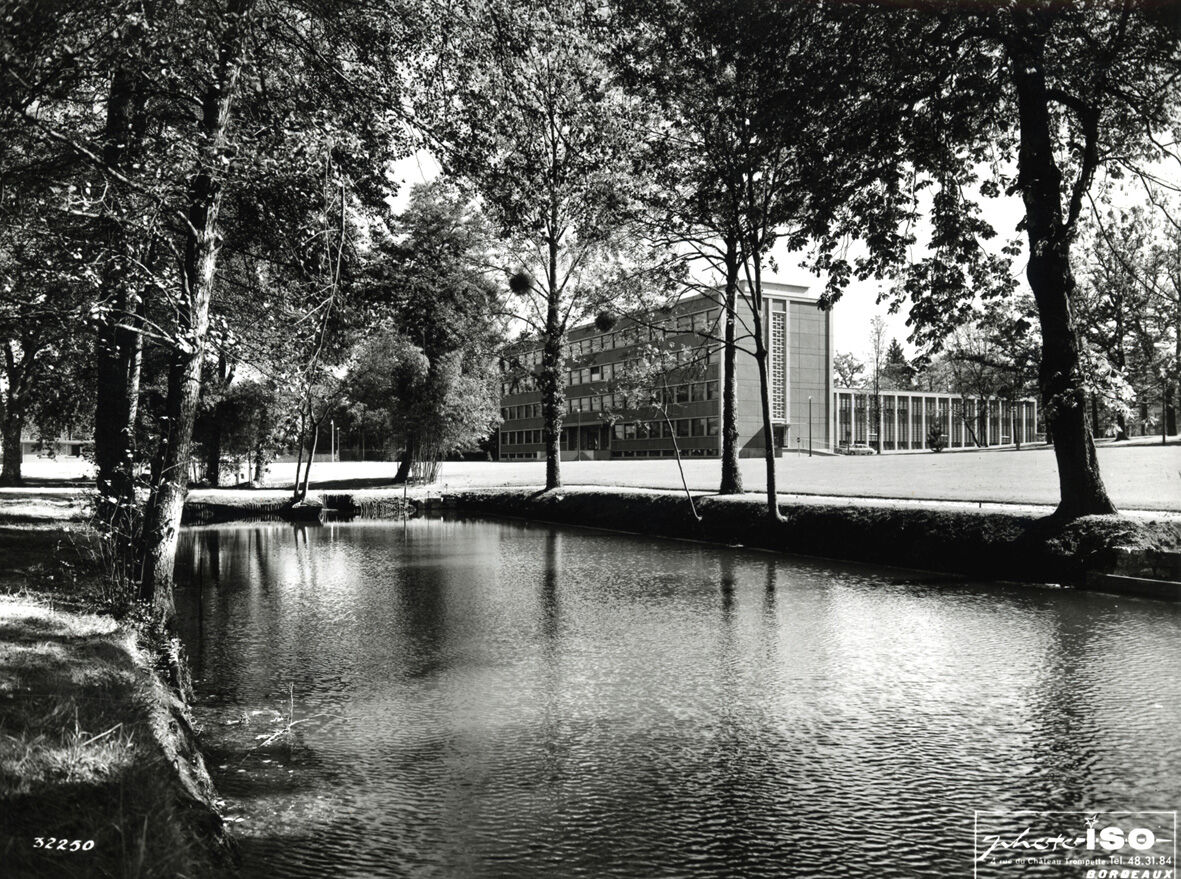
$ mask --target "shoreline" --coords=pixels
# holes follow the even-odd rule
[[[0,692],[5,704],[0,723],[0,799],[5,817],[0,853],[6,876],[87,875],[131,875],[152,877],[232,875],[236,848],[219,811],[217,798],[185,703],[163,680],[158,667],[164,648],[147,640],[140,629],[104,614],[54,608],[44,595],[0,595]]]
[[[1117,516],[1086,517],[1064,525],[1032,514],[854,504],[778,503],[784,521],[775,523],[767,516],[764,498],[747,494],[735,496],[700,495],[693,498],[701,521],[694,521],[683,493],[573,487],[546,492],[508,489],[447,491],[423,506],[479,515],[508,517],[663,537],[686,538],[845,561],[931,571],[975,578],[1056,585],[1173,601],[1181,600],[1181,523],[1164,519],[1157,521]]]

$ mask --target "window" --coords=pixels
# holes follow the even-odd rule
[[[719,432],[719,419],[716,417],[708,417],[706,420],[706,435],[711,436],[718,436]]]
[[[679,437],[686,437],[690,436],[691,423],[691,419],[680,419],[675,422],[676,428],[676,435]]]
[[[690,400],[690,385],[678,385],[675,389],[675,402],[679,404],[684,403],[688,403]]]
[[[785,366],[786,354],[786,311],[771,311],[770,343],[768,357],[768,363],[770,368],[771,416],[777,419],[786,419],[787,414],[786,407],[787,400]]]
[[[633,440],[637,438],[637,425],[633,422],[629,422],[624,425],[624,439]]]
[[[692,436],[707,436],[706,418],[697,418],[692,420]]]
[[[700,402],[705,400],[706,396],[708,383],[694,383],[691,387],[691,402]]]

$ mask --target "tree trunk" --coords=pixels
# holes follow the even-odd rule
[[[565,333],[560,319],[559,284],[557,274],[558,242],[551,236],[549,247],[549,259],[547,283],[547,309],[542,368],[540,377],[544,426],[543,432],[546,449],[546,491],[561,487],[560,442],[564,396],[562,361],[562,349]],[[552,226],[556,227],[556,218]]]
[[[226,29],[221,43],[216,74],[202,101],[201,161],[190,186],[187,232],[178,313],[178,340],[170,366],[165,410],[167,418],[160,450],[158,474],[144,520],[142,598],[151,601],[157,618],[170,626],[174,617],[173,581],[180,522],[186,495],[192,435],[209,327],[209,308],[214,289],[219,244],[218,217],[222,193],[221,177],[227,160],[226,139],[240,72],[245,21],[254,0],[240,0],[226,14]]]
[[[254,471],[252,481],[260,484],[266,468],[265,457],[265,452],[262,442],[255,446],[254,455]]]
[[[405,448],[398,469],[393,481],[394,484],[403,484],[408,483],[411,475],[413,462],[417,452],[417,442],[415,434],[413,431],[407,433]]]
[[[297,503],[300,499],[300,475],[303,465],[303,459],[306,441],[305,438],[306,418],[301,408],[300,421],[300,425],[298,435],[298,449],[295,473],[293,483],[292,503]]]
[[[212,405],[208,416],[209,422],[208,443],[206,448],[205,473],[207,480],[212,487],[220,487],[220,468],[222,453],[222,406],[221,398],[227,388],[229,380],[229,364],[224,352],[220,352],[218,356],[216,386],[213,390],[216,402]]]
[[[720,494],[741,494],[743,490],[742,476],[739,467],[738,429],[736,421],[737,399],[736,354],[736,318],[737,296],[740,266],[736,241],[727,241],[726,268],[726,284],[723,315],[725,320],[724,333],[722,378],[722,424],[721,475]]]
[[[310,473],[318,446],[319,432],[321,426],[321,422],[315,422],[312,437],[312,443],[306,463],[302,480],[298,495],[299,501],[306,501],[309,488],[310,477]],[[297,480],[299,475],[297,471]]]
[[[135,507],[133,470],[135,421],[139,391],[139,363],[143,338],[126,324],[133,313],[143,315],[144,303],[131,284],[132,249],[120,216],[107,214],[101,219],[101,235],[108,255],[103,281],[106,308],[100,325],[96,350],[96,401],[94,439],[100,517],[111,526],[113,532],[126,535],[131,530],[128,520]],[[104,133],[103,162],[113,172],[126,174],[135,160],[144,123],[144,95],[138,86],[139,73],[126,64],[114,72],[108,96]],[[131,210],[116,199],[116,210]]]
[[[3,407],[0,429],[2,436],[2,463],[0,463],[0,485],[15,486],[23,484],[21,471],[23,458],[21,439],[24,422],[24,414],[20,407],[12,405],[10,400]]]
[[[1069,256],[1072,233],[1064,221],[1061,199],[1062,175],[1054,157],[1050,115],[1043,66],[1045,36],[1034,23],[1027,23],[1009,44],[1011,67],[1017,97],[1020,127],[1018,183],[1024,201],[1030,255],[1027,266],[1027,278],[1037,303],[1043,343],[1039,377],[1040,392],[1048,429],[1052,431],[1060,485],[1060,502],[1055,515],[1065,519],[1116,512],[1104,486],[1084,410],[1086,400],[1079,368],[1079,343],[1070,305],[1075,286]],[[1085,167],[1079,174],[1090,174]]]
[[[761,289],[761,258],[757,248],[752,248],[753,277],[750,294],[752,306],[752,327],[755,345],[755,356],[759,372],[761,413],[763,426],[768,515],[777,520],[782,520],[777,501],[777,481],[776,477],[774,435],[771,422],[770,389],[767,362],[768,351],[764,334],[764,325],[762,311],[764,301]]]

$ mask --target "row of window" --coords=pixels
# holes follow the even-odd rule
[[[575,386],[602,381],[610,381],[623,378],[629,369],[635,369],[637,362],[633,359],[612,363],[600,364],[569,371],[567,375],[567,386]],[[688,347],[667,352],[669,368],[692,364],[709,365],[715,356],[713,350],[709,348],[688,349]]]
[[[672,458],[675,454],[673,448],[663,449],[640,449],[612,450],[611,454],[612,458]],[[528,452],[505,452],[500,455],[501,461],[521,461],[525,460],[534,461],[538,460],[543,456],[541,452],[535,451]],[[716,457],[720,454],[717,447],[693,448],[681,450],[681,456],[686,457]]]
[[[634,326],[621,330],[588,337],[570,342],[563,349],[563,357],[582,356],[599,351],[630,347],[640,342],[664,339],[668,334],[707,333],[714,330],[721,311],[716,308],[654,322],[651,326]],[[543,357],[542,349],[538,348],[517,355],[517,359],[522,367],[528,368],[540,365]]]
[[[618,423],[613,426],[613,437],[618,440],[636,440],[670,438],[674,436],[681,438],[688,437],[719,436],[719,419],[715,417],[693,418],[675,419],[671,421],[649,421]]]
[[[623,422],[613,425],[612,432],[614,439],[622,441],[670,438],[715,437],[719,435],[719,419],[715,417],[701,417],[654,421]],[[505,431],[501,433],[501,441],[503,445],[512,446],[543,443],[543,431],[538,429]]]
[[[612,458],[672,458],[675,453],[672,448],[662,449],[612,450]],[[708,447],[704,448],[692,448],[679,450],[683,457],[717,457],[719,453],[717,447]]]
[[[656,390],[654,394],[657,404],[670,405],[715,401],[719,395],[719,385],[717,380],[682,384]],[[623,393],[606,394],[567,398],[567,413],[583,412],[612,411],[628,408],[628,403]],[[504,407],[500,410],[504,421],[543,417],[541,402]]]
[[[541,403],[531,403],[505,407],[502,407],[501,412],[502,420],[507,421],[542,417],[542,407]]]
[[[570,342],[563,349],[563,358],[582,356],[599,351],[630,347],[644,341],[665,339],[669,334],[700,333],[709,333],[715,330],[719,312],[717,308],[663,320],[651,326],[638,326],[615,332],[602,334]],[[528,368],[541,365],[544,351],[540,348],[518,354],[517,359],[521,367]]]
[[[501,442],[505,445],[515,445],[538,444],[543,442],[541,429],[534,429],[532,430],[526,430],[504,431],[501,435]]]
[[[567,372],[567,386],[572,387],[599,382],[607,382],[623,378],[627,371],[635,367],[636,360],[627,360],[614,363],[600,364]],[[692,365],[707,366],[714,362],[717,355],[713,349],[699,348],[697,349],[680,349],[669,352],[669,368]],[[501,396],[535,391],[539,385],[535,376],[527,374],[501,383]]]

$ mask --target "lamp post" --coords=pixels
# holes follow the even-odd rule
[[[331,454],[331,461],[336,462],[336,434],[334,418],[330,420],[330,432]]]
[[[812,435],[812,396],[808,396],[809,429],[809,457],[812,457],[812,444],[813,440]]]

